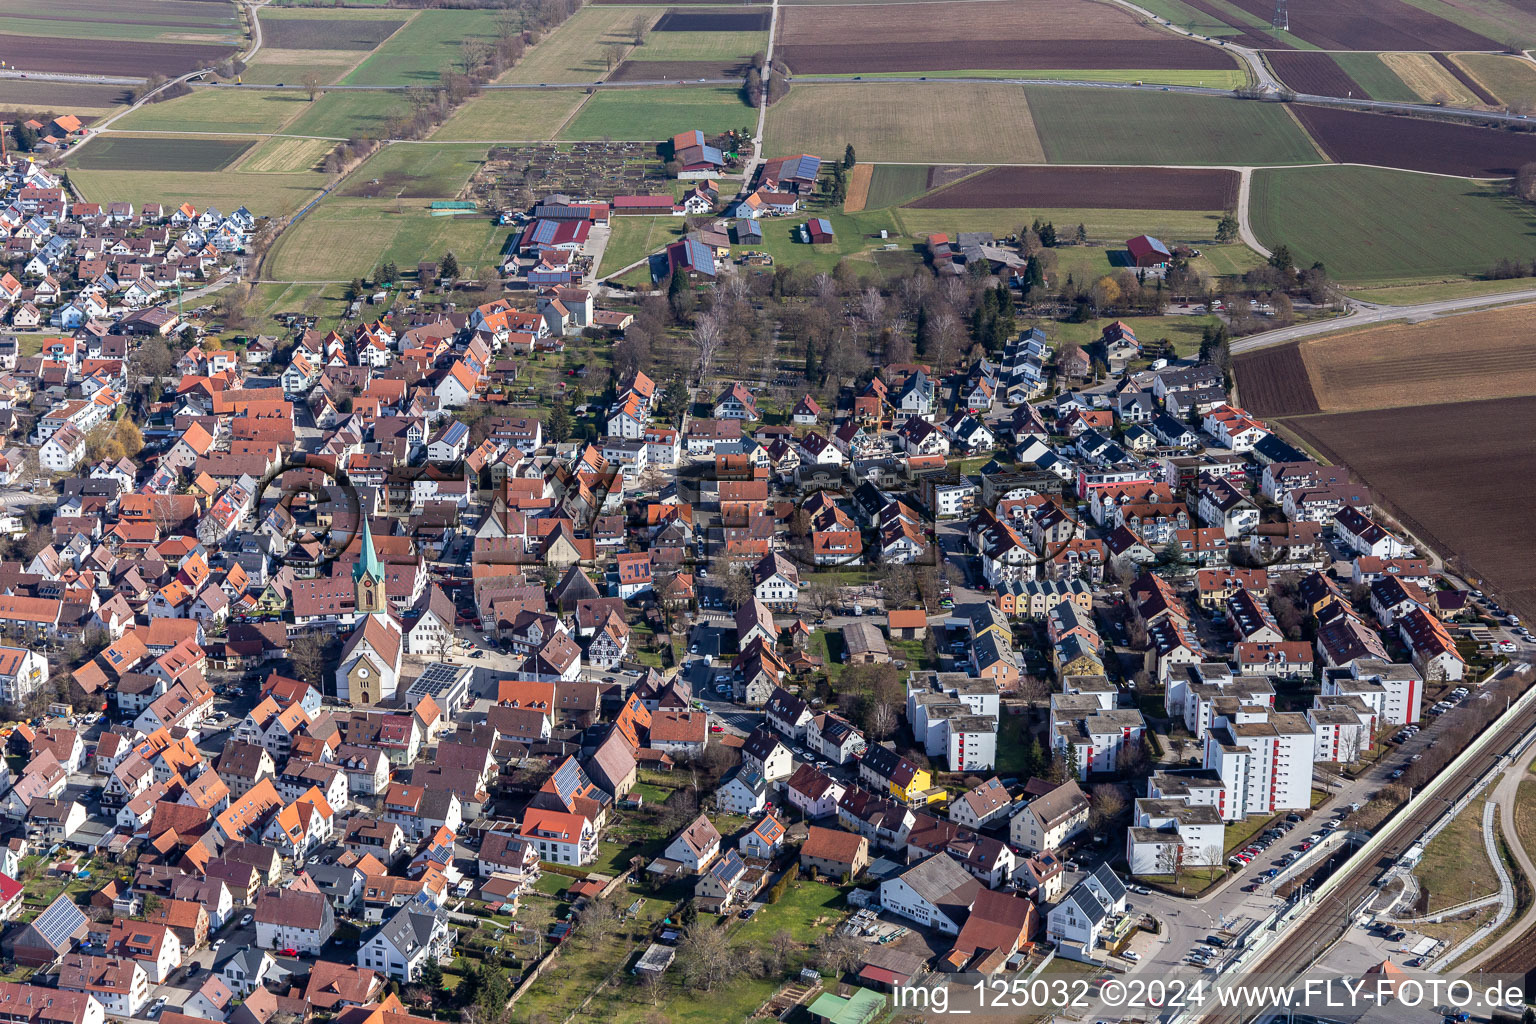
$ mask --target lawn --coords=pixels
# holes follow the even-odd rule
[[[654,32],[647,35],[643,45],[632,50],[626,59],[645,62],[666,61],[747,61],[757,52],[766,50],[767,32],[704,32]]]
[[[320,137],[340,140],[362,136],[380,139],[388,134],[386,130],[389,121],[408,112],[407,102],[401,93],[360,91],[354,92],[335,91],[321,95],[307,110],[285,127],[285,134]]]
[[[1032,737],[1027,726],[1031,716],[1024,714],[1004,714],[1000,720],[997,741],[997,755],[994,767],[995,772],[1001,775],[1020,775],[1030,767],[1026,755]]]
[[[1419,96],[1383,62],[1377,53],[1341,53],[1330,54],[1336,64],[1368,93],[1371,98],[1383,101],[1418,102]]]
[[[1375,168],[1333,166],[1280,171],[1268,170],[1254,174],[1251,217],[1257,237],[1268,246],[1288,245],[1300,266],[1322,261],[1333,278],[1349,284],[1383,284],[1410,279],[1479,275],[1502,257],[1528,257],[1536,224],[1536,208],[1509,197],[1502,189],[1458,179]]]
[[[585,140],[655,141],[667,139],[684,130],[698,129],[711,136],[742,127],[753,121],[754,113],[742,100],[739,89],[719,87],[681,88],[655,87],[634,89],[604,89],[592,96],[560,134],[562,139]]]
[[[1422,889],[1428,892],[1428,910],[1432,912],[1498,892],[1498,881],[1487,858],[1482,831],[1482,801],[1471,804],[1425,846],[1422,859],[1414,871]]]
[[[473,277],[483,268],[495,266],[510,229],[494,225],[489,217],[430,217],[421,203],[390,202],[330,197],[285,232],[271,251],[264,269],[265,277],[280,281],[342,281],[369,276],[382,262],[390,261],[407,268],[424,259],[440,259],[445,251],[454,251],[464,277]]]
[[[1224,831],[1224,854],[1229,855],[1245,846],[1256,836],[1269,827],[1274,818],[1256,815],[1227,824]]]
[[[1174,93],[1039,87],[1024,87],[1046,158],[1051,163],[1082,164],[1266,165],[1316,162],[1322,159],[1312,142],[1281,104]]]
[[[379,150],[351,176],[342,194],[390,199],[396,198],[453,199],[459,196],[471,176],[484,161],[488,149],[482,145],[422,145],[396,142]]]
[[[667,216],[622,216],[611,218],[612,233],[598,274],[611,274],[655,252],[681,235],[683,227],[683,218]]]
[[[477,39],[487,44],[495,42],[498,21],[503,12],[474,10],[426,10],[397,32],[342,81],[346,85],[412,85],[437,83],[441,69],[460,61],[462,43],[468,39]]]
[[[275,132],[308,107],[308,101],[302,89],[290,93],[237,89],[221,87],[196,88],[190,95],[158,103],[148,104],[126,115],[113,124],[113,130],[169,132],[205,132],[217,134],[266,133]]]
[[[772,152],[807,152],[826,157],[841,157],[851,143],[860,159],[870,161],[974,163],[1037,163],[1045,161],[1027,99],[1019,86],[984,83],[917,83],[874,85],[819,85],[791,89],[789,95],[769,109],[765,125],[766,149]]]
[[[630,46],[633,41],[632,25],[636,16],[643,15],[653,24],[660,14],[654,9],[615,6],[611,7],[587,7],[580,9],[530,50],[516,66],[503,75],[500,81],[510,83],[584,83],[602,79],[610,69],[606,52],[613,46]]]
[[[503,90],[487,91],[465,103],[432,136],[433,141],[481,141],[494,142],[547,140],[554,136],[587,97],[579,89],[545,91]]]
[[[104,202],[119,200],[138,203],[158,202],[172,207],[188,201],[200,210],[210,204],[228,212],[244,205],[256,216],[285,216],[294,212],[314,197],[326,182],[325,175],[311,172],[279,174],[275,173],[135,171],[70,169],[70,182],[86,200]]]

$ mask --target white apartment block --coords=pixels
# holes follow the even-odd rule
[[[1223,785],[1218,800],[1218,810],[1224,821],[1235,821],[1251,815],[1310,808],[1315,735],[1304,714],[1274,712],[1268,709],[1239,709],[1231,715],[1219,715],[1205,736],[1204,767],[1217,773]]]
[[[1322,696],[1357,696],[1377,714],[1379,725],[1408,725],[1420,721],[1424,685],[1422,675],[1412,664],[1387,662],[1379,659],[1367,658],[1353,661],[1346,666],[1324,670],[1320,692]]]

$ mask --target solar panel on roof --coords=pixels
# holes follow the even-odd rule
[[[86,924],[86,918],[82,911],[65,896],[60,896],[31,923],[45,941],[56,948],[62,948],[81,925]]]
[[[790,177],[814,180],[819,172],[820,159],[814,156],[802,155],[796,161],[793,168],[793,172]]]

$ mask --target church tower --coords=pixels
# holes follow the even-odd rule
[[[368,517],[363,513],[361,541],[361,550],[353,570],[355,608],[358,615],[368,615],[388,612],[388,604],[385,589],[385,577],[375,550]]]

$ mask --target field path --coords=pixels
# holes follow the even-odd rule
[[[753,140],[752,157],[744,168],[743,177],[743,191],[749,186],[757,167],[762,161],[762,140],[765,128],[767,110],[765,81],[763,85],[764,97],[759,107],[756,129]],[[779,0],[772,0],[769,33],[765,51],[766,56],[765,69],[771,77],[776,40],[780,6]]]
[[[1231,342],[1231,351],[1234,356],[1318,335],[1354,329],[1362,326],[1400,320],[1415,322],[1492,307],[1536,301],[1536,288],[1397,306],[1369,303],[1346,298],[1350,312],[1343,317],[1278,329],[1248,336]]]
[[[1240,179],[1236,213],[1241,241],[1260,254],[1268,258],[1273,254],[1258,239],[1252,228],[1249,218],[1252,176],[1254,168],[1244,167],[1239,169]]]

